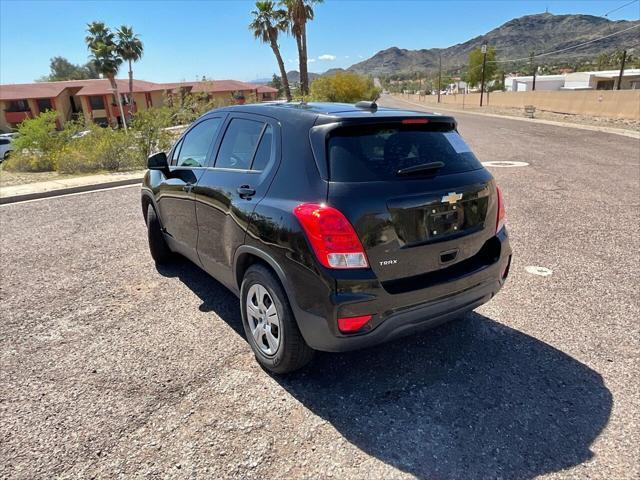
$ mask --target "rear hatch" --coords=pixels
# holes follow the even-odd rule
[[[326,145],[329,183],[328,203],[342,212],[354,227],[363,245],[371,267],[383,285],[391,291],[402,283],[402,290],[412,289],[407,279],[420,278],[438,271],[462,271],[453,266],[473,263],[472,259],[495,234],[497,206],[496,189],[492,176],[484,168],[458,133],[453,122],[411,118],[372,124],[343,124],[329,132]]]

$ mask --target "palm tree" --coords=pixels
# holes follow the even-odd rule
[[[124,25],[117,30],[118,43],[117,41],[117,50],[119,55],[123,60],[128,62],[129,70],[129,105],[133,105],[133,78],[132,63],[138,61],[142,57],[144,48],[142,43],[137,34],[134,33],[132,27],[128,27]]]
[[[118,104],[124,129],[127,130],[126,120],[124,115],[124,111],[115,78],[122,63],[123,59],[119,56],[117,46],[114,40],[114,35],[103,22],[93,22],[87,25],[87,30],[88,34],[85,38],[85,41],[91,54],[91,61],[97,72],[108,78],[112,88],[114,96]]]
[[[306,22],[314,18],[313,6],[322,2],[324,0],[280,0],[282,5],[287,8],[291,31],[296,40],[298,50],[301,90],[303,95],[309,94],[309,86],[307,66]]]
[[[279,32],[286,32],[288,29],[288,21],[287,12],[281,9],[275,9],[273,0],[260,0],[256,2],[256,9],[251,12],[253,16],[253,21],[249,24],[249,28],[253,33],[255,38],[260,40],[264,43],[269,43],[277,60],[287,101],[292,99],[288,80],[284,63],[279,50],[278,41]]]

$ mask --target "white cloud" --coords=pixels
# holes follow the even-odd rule
[[[349,55],[345,55],[344,57],[345,59],[349,59],[350,58]]]
[[[326,61],[332,61],[336,59],[336,57],[335,55],[327,54],[323,54],[318,57],[319,60]]]
[[[316,62],[316,59],[314,58],[309,58],[308,61],[308,63],[312,63]]]

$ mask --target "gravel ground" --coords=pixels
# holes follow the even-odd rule
[[[258,367],[243,337],[236,298],[192,264],[184,260],[158,271],[148,255],[137,187],[129,187],[0,207],[0,478],[93,478],[132,477],[397,479],[556,478],[638,479],[639,404],[638,379],[640,141],[620,136],[460,114],[460,129],[481,159],[529,161],[530,167],[492,169],[504,192],[515,258],[509,283],[496,298],[473,314],[427,333],[363,351],[346,354],[320,354],[308,369],[285,378],[272,377]],[[545,266],[554,272],[545,278],[527,273],[526,266]]]

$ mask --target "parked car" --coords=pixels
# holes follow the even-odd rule
[[[72,139],[77,139],[82,138],[90,134],[91,132],[91,130],[84,130],[76,133],[71,136]]]
[[[0,162],[1,162],[8,158],[10,153],[13,149],[12,143],[13,141],[13,137],[6,135],[0,135]]]
[[[147,224],[150,253],[158,265],[169,261],[174,252],[189,258],[238,296],[245,333],[259,363],[271,372],[284,373],[300,368],[311,360],[314,350],[337,352],[371,346],[457,318],[493,298],[507,278],[512,254],[506,229],[503,198],[491,174],[485,169],[459,135],[453,117],[381,108],[369,102],[354,105],[319,103],[244,105],[209,111],[186,130],[169,152],[150,156],[142,188],[142,210]]]

